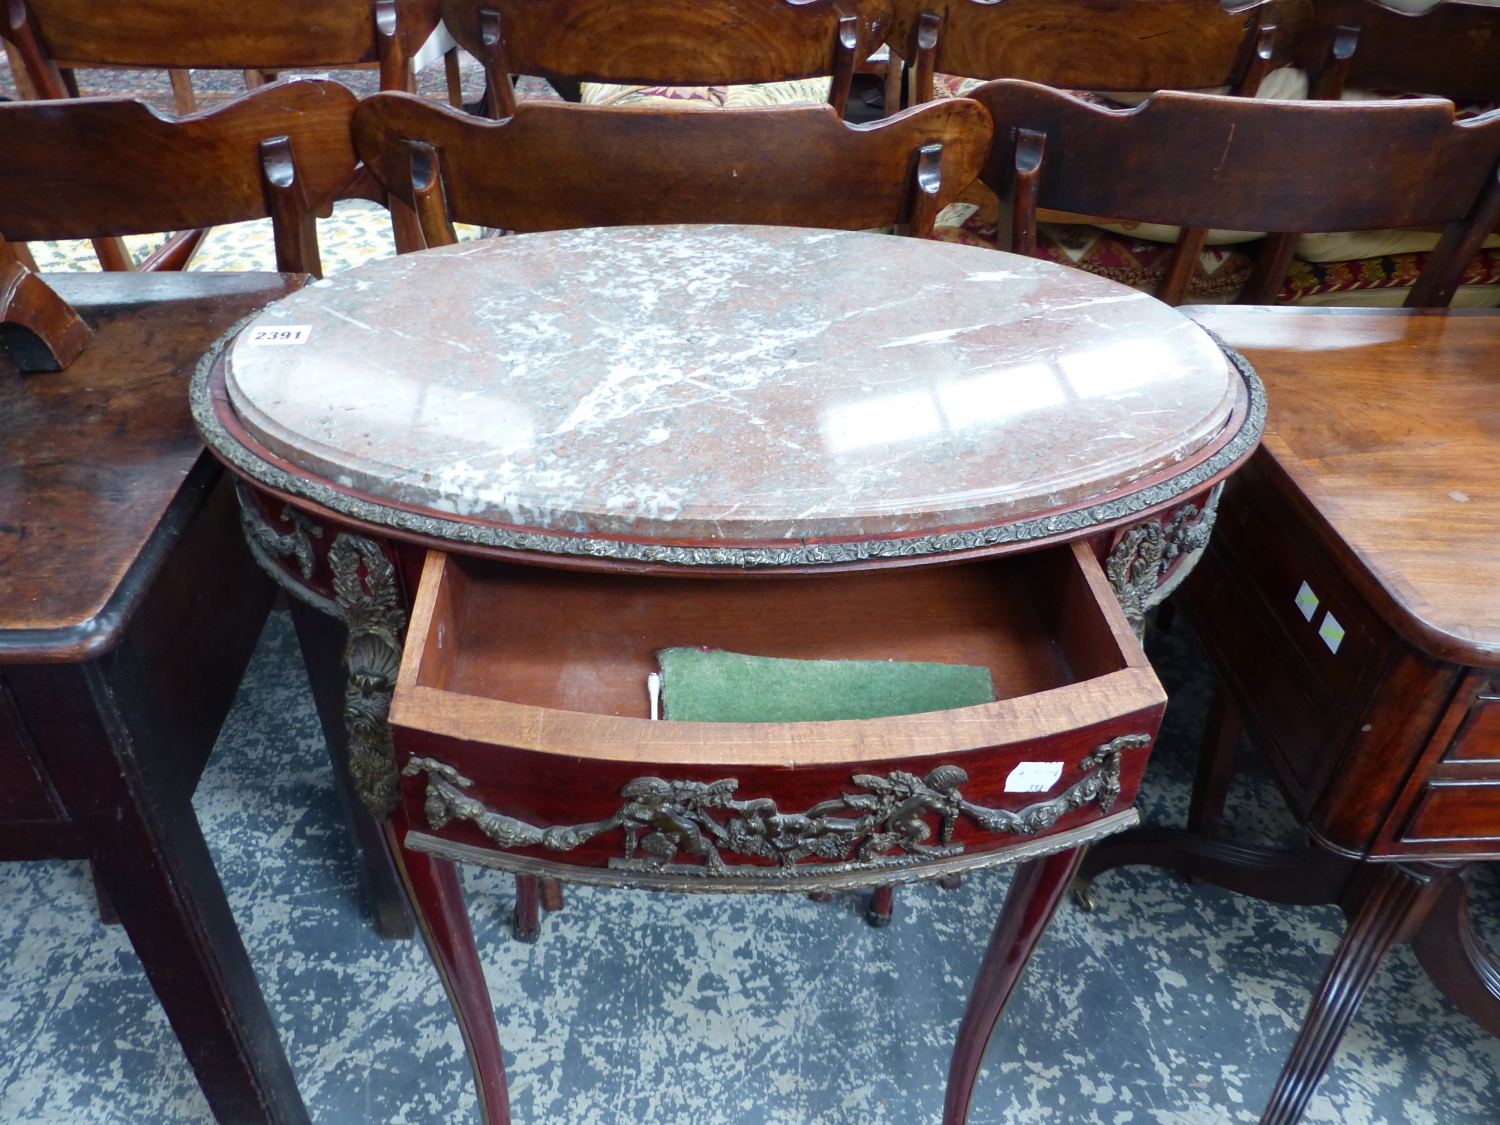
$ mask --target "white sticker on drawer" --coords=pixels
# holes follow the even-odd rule
[[[1007,777],[1004,788],[1006,792],[1016,792],[1037,793],[1049,791],[1056,785],[1062,775],[1064,762],[1040,762],[1032,761],[1019,763]]]
[[[305,343],[311,331],[311,325],[284,325],[282,326],[260,326],[252,328],[246,342],[252,345],[299,345]]]
[[[1297,607],[1307,621],[1311,621],[1320,601],[1305,580],[1299,588],[1294,600]]]
[[[1337,653],[1346,631],[1330,612],[1325,615],[1318,631],[1320,636],[1328,646],[1331,652]]]

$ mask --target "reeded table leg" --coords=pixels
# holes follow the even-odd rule
[[[1320,984],[1291,1053],[1279,1077],[1260,1120],[1260,1125],[1296,1125],[1332,1058],[1367,989],[1389,951],[1430,908],[1445,884],[1443,878],[1396,864],[1373,865],[1372,879]]]
[[[457,867],[453,862],[394,846],[406,830],[399,806],[391,829],[393,849],[398,855],[417,914],[418,927],[446,989],[461,1031],[474,1075],[482,1125],[510,1125],[507,1083],[497,1025],[470,924]]]
[[[1080,861],[1082,849],[1076,848],[1022,863],[1016,870],[980,968],[960,1027],[950,1068],[944,1107],[944,1125],[965,1125],[975,1083],[989,1040],[1040,938],[1051,921]]]

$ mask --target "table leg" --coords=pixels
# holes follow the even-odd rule
[[[1468,883],[1474,865],[1466,865],[1456,873],[1411,943],[1419,962],[1432,980],[1457,1008],[1494,1036],[1500,1037],[1500,963],[1473,929],[1469,908]]]
[[[1188,831],[1208,836],[1215,836],[1222,822],[1224,808],[1234,771],[1243,726],[1239,715],[1223,686],[1218,684],[1212,700],[1205,733],[1198,760],[1187,821]]]
[[[1397,864],[1366,865],[1370,881],[1314,997],[1293,1049],[1276,1083],[1259,1125],[1296,1125],[1316,1087],[1329,1066],[1340,1041],[1392,945],[1404,939],[1432,906],[1447,881],[1443,877]]]
[[[358,799],[349,776],[348,735],[344,714],[347,674],[342,663],[346,632],[343,623],[293,598],[291,611],[333,769],[335,790],[358,855],[361,884],[376,932],[384,938],[402,940],[413,937],[415,930],[406,895],[381,826]]]
[[[392,827],[392,849],[396,852],[413,902],[421,934],[446,990],[459,1025],[474,1075],[482,1125],[509,1125],[510,1118],[506,1075],[494,1012],[469,921],[457,866],[450,861],[396,846],[396,839],[407,831],[398,806]]]
[[[538,878],[533,875],[518,874],[514,876],[516,889],[516,904],[512,918],[513,937],[517,940],[529,944],[538,941],[540,927]]]
[[[562,911],[565,905],[564,893],[562,884],[559,880],[542,878],[539,882],[540,897],[542,909],[550,913]]]
[[[1076,848],[1021,863],[1016,870],[982,962],[959,1030],[949,1073],[943,1120],[944,1125],[965,1125],[975,1083],[987,1047],[999,1019],[1043,933],[1051,921],[1080,861],[1082,850]]]
[[[894,885],[886,885],[875,888],[865,916],[867,923],[874,927],[881,928],[891,925],[894,902]]]
[[[84,839],[89,858],[121,920],[220,1125],[307,1125],[309,1119],[186,791],[161,780],[150,762],[151,748],[138,739],[117,710],[111,686],[95,664],[15,668],[7,673],[48,773]]]

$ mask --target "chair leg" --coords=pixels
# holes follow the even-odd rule
[[[457,867],[450,861],[398,847],[396,842],[406,829],[399,807],[388,830],[416,910],[419,929],[453,1007],[474,1075],[482,1125],[510,1125],[508,1093],[502,1053],[494,1012],[470,925]]]
[[[427,248],[427,242],[415,211],[401,200],[392,195],[387,202],[391,219],[394,239],[398,253],[409,253]]]
[[[516,904],[512,919],[513,936],[519,941],[530,944],[538,940],[540,927],[538,878],[534,876],[517,874],[515,878],[516,892]]]
[[[1291,264],[1300,235],[1295,233],[1274,232],[1267,235],[1244,288],[1234,302],[1240,304],[1275,304]]]
[[[1203,228],[1183,227],[1181,231],[1178,244],[1172,256],[1167,273],[1157,296],[1163,302],[1173,306],[1181,305],[1185,300],[1205,245],[1207,230]]]
[[[445,73],[449,103],[451,107],[459,110],[463,110],[462,85],[458,48],[455,47],[446,52],[444,57]]]
[[[874,927],[881,928],[891,925],[894,899],[894,887],[890,885],[876,887],[865,916],[867,923]]]
[[[132,258],[121,237],[106,237],[91,240],[94,249],[102,270],[108,272],[130,272],[133,268]]]
[[[180,116],[197,112],[198,105],[191,81],[191,72],[186,69],[170,69],[168,73],[173,93],[175,110]]]
[[[539,882],[540,897],[542,909],[550,913],[562,911],[565,907],[564,893],[561,882],[557,880],[542,878]]]
[[[884,99],[885,117],[893,116],[900,111],[905,82],[904,78],[905,68],[904,61],[892,51],[887,62],[884,78]]]
[[[1372,879],[1321,982],[1296,1041],[1260,1119],[1260,1125],[1296,1125],[1320,1080],[1327,1070],[1342,1038],[1387,953],[1430,909],[1447,882],[1444,878],[1396,864],[1367,864]]]
[[[1234,771],[1243,724],[1224,687],[1221,683],[1216,689],[1211,703],[1203,740],[1200,750],[1187,820],[1187,831],[1207,836],[1215,836],[1223,820],[1223,813]]]
[[[980,967],[959,1030],[950,1067],[944,1107],[943,1125],[965,1125],[979,1069],[993,1032],[1039,940],[1053,918],[1081,858],[1082,849],[1076,848],[1021,863],[1017,868]]]

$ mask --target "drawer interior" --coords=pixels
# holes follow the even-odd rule
[[[1025,695],[1124,670],[1134,644],[1095,560],[1082,546],[1052,548],[1025,555],[957,564],[885,568],[829,574],[703,577],[554,569],[436,554],[429,557],[403,667],[403,681],[445,691],[561,710],[647,719],[646,675],[656,669],[656,651],[674,646],[704,646],[757,655],[806,659],[908,660],[984,665],[993,675],[997,700]]]

